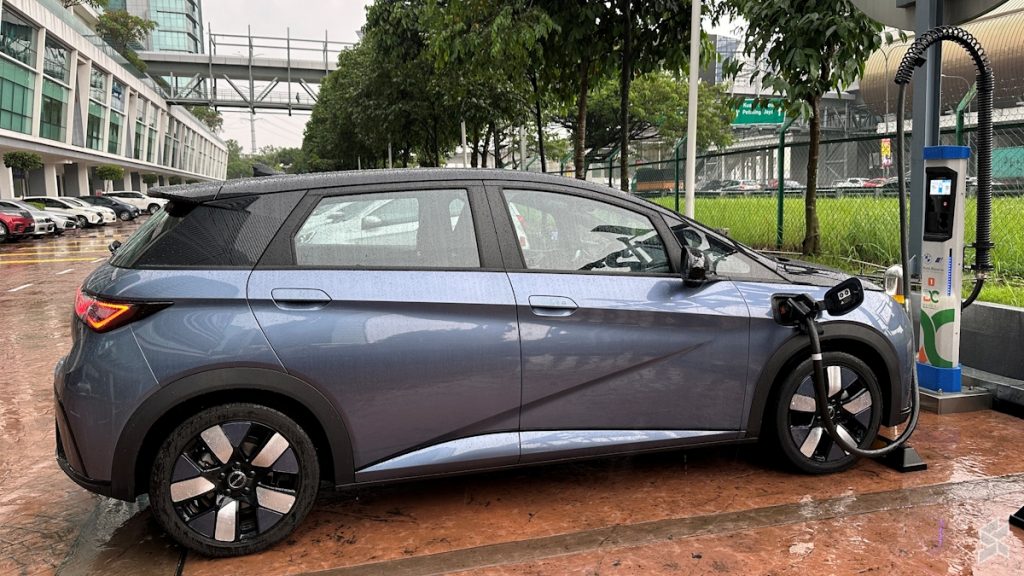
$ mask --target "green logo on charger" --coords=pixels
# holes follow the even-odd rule
[[[936,348],[936,335],[938,330],[943,326],[955,320],[955,309],[941,310],[930,316],[923,309],[921,312],[921,326],[923,341],[923,347],[928,363],[935,367],[948,368],[953,368],[952,362],[941,357]]]

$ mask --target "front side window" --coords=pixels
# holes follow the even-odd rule
[[[724,278],[755,281],[780,281],[781,277],[772,271],[771,263],[767,258],[758,255],[751,249],[743,247],[689,222],[679,222],[669,219],[668,224],[681,245],[704,253],[709,267],[709,273]]]
[[[296,263],[303,266],[436,268],[477,268],[480,262],[466,190],[429,190],[418,192],[395,192],[329,197],[321,200],[296,234],[293,241]]]
[[[589,271],[613,273],[670,273],[671,269],[663,241],[649,218],[629,210],[587,198],[555,193],[523,190],[505,190],[505,197],[519,245],[527,268],[534,270],[565,271]]]

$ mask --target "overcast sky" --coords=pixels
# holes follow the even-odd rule
[[[365,23],[365,5],[372,4],[372,0],[206,0],[202,6],[204,19],[214,34],[245,34],[248,26],[252,26],[252,33],[256,35],[284,37],[288,28],[292,38],[324,39],[325,32],[331,41],[356,42],[357,32]],[[283,147],[301,147],[303,126],[308,118],[308,113],[290,116],[258,111],[255,124],[257,148],[268,145]],[[251,139],[249,113],[243,109],[221,109],[225,122],[221,138],[237,140],[247,152]]]

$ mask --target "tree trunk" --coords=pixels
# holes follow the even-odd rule
[[[620,71],[620,120],[621,130],[619,146],[620,150],[620,189],[625,192],[629,192],[629,116],[630,88],[632,76],[632,19],[631,8],[632,0],[621,0],[624,23],[624,35]]]
[[[587,102],[589,86],[590,63],[588,58],[584,58],[579,64],[579,91],[577,99],[577,112],[574,148],[574,169],[576,179],[586,180],[585,153],[585,144],[587,112]]]
[[[502,142],[501,134],[497,128],[496,123],[492,121],[490,124],[490,129],[494,135],[494,168],[504,168],[504,163],[501,154],[501,140]]]
[[[480,137],[479,128],[473,126],[472,133],[472,140],[471,163],[471,167],[477,168],[479,164],[479,151],[478,146],[480,141]]]
[[[410,159],[411,153],[410,149],[410,145],[407,141],[404,146],[403,155],[403,167],[408,168],[410,163]]]
[[[481,165],[484,169],[488,167],[488,157],[491,135],[492,134],[490,125],[488,126],[485,133],[483,144],[482,156]]]
[[[820,236],[819,223],[816,208],[816,195],[820,139],[820,120],[819,115],[820,97],[815,96],[808,101],[811,107],[811,116],[809,124],[810,135],[808,152],[807,173],[807,183],[805,201],[805,236],[802,246],[802,254],[807,256],[818,254],[820,250]]]
[[[535,120],[537,127],[537,133],[538,151],[540,159],[542,173],[546,173],[546,162],[544,146],[544,129],[542,119],[542,110],[541,97],[539,89],[536,71],[533,70],[530,77],[535,99]]]

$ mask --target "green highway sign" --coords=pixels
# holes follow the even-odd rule
[[[736,125],[773,124],[782,124],[785,119],[785,114],[783,110],[778,107],[773,103],[764,108],[754,106],[754,99],[745,99],[739,108],[736,117],[731,124]]]

